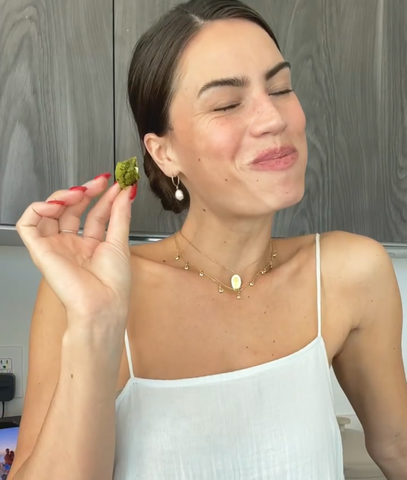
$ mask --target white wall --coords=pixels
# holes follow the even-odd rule
[[[0,247],[0,346],[23,346],[23,391],[25,391],[28,359],[28,348],[29,326],[40,276],[24,247]],[[403,299],[403,305],[407,305],[407,258],[398,258],[393,260]],[[352,408],[343,393],[339,385],[333,375],[333,384],[335,395],[336,411],[338,415],[345,415],[354,413]],[[6,416],[21,415],[23,399],[16,399],[6,405]],[[405,364],[407,369],[407,328],[403,333],[403,341]],[[405,308],[405,319],[407,323],[407,307]],[[16,380],[21,382],[21,377]]]

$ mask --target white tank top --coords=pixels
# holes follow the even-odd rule
[[[231,372],[177,380],[153,380],[134,377],[127,332],[125,342],[131,377],[116,401],[116,448],[113,480],[344,480],[341,435],[334,411],[329,365],[321,329],[321,290],[319,234],[316,241],[318,336],[309,344],[295,353],[264,364]]]

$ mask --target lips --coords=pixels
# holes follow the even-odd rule
[[[253,165],[259,164],[261,163],[283,158],[298,153],[295,147],[287,145],[272,149],[269,149],[262,152],[250,163]]]
[[[291,168],[297,161],[299,157],[297,149],[289,144],[272,149],[264,150],[253,160],[249,166],[249,168],[259,171],[283,171]]]

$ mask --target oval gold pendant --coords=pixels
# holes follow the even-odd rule
[[[231,281],[231,285],[234,291],[239,290],[242,284],[241,277],[238,275],[236,274],[232,276]]]

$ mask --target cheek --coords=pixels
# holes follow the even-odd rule
[[[218,161],[233,162],[241,146],[244,136],[245,127],[242,120],[237,117],[233,118],[220,118],[212,119],[205,124],[201,126],[198,132],[197,138],[202,156],[208,159],[213,159]]]
[[[290,109],[289,120],[290,130],[296,133],[301,134],[305,134],[306,124],[306,119],[305,114],[297,98],[295,104]]]

